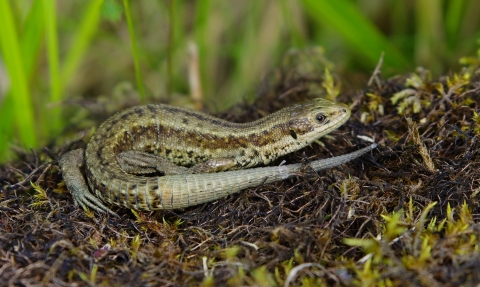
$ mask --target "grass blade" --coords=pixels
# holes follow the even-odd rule
[[[460,25],[465,14],[464,12],[465,0],[457,0],[455,1],[450,1],[446,3],[447,5],[445,19],[445,26],[447,39],[447,43],[449,46],[449,48],[454,48],[458,40],[458,36]]]
[[[30,92],[28,85],[27,78],[24,68],[19,41],[9,1],[0,1],[0,19],[2,19],[2,32],[0,36],[0,43],[1,49],[10,80],[11,88],[10,99],[4,101],[2,109],[12,107],[13,113],[9,112],[4,114],[14,118],[20,140],[27,147],[33,147],[37,145],[37,136],[35,132],[35,124],[34,115]],[[12,121],[7,119],[2,125]],[[7,131],[10,127],[6,127]]]
[[[23,24],[23,30],[20,36],[21,57],[24,65],[24,72],[27,83],[32,74],[35,61],[40,49],[41,38],[43,30],[43,26],[37,24],[42,22],[43,18],[42,11],[42,3],[39,1],[35,1],[31,7],[29,12],[27,15]],[[12,89],[6,93],[4,102],[0,105],[0,133],[2,136],[0,139],[0,162],[12,159],[9,152],[9,145],[13,137],[15,114],[15,108],[14,97],[12,94]],[[38,128],[31,131],[38,133]],[[28,110],[24,110],[23,114],[27,113]],[[34,114],[31,115],[33,119]]]
[[[441,64],[434,60],[445,54],[446,49],[442,21],[441,3],[436,1],[426,0],[415,1],[416,33],[415,44],[415,61],[417,64],[426,66],[432,71],[440,70]]]
[[[408,62],[402,53],[401,53],[389,41],[361,12],[356,6],[349,1],[345,0],[328,1],[306,0],[302,0],[305,10],[313,19],[321,24],[334,27],[350,44],[355,49],[372,63],[377,63],[382,52],[385,52],[384,64],[392,68],[399,69],[404,69],[408,66]]]
[[[20,36],[20,40],[21,52],[24,65],[24,71],[29,79],[32,75],[35,61],[39,54],[40,50],[40,45],[42,41],[43,29],[43,25],[39,25],[43,20],[43,7],[41,1],[34,1],[27,16],[23,25],[23,30]]]
[[[129,0],[123,0],[124,7],[125,11],[125,14],[128,26],[129,33],[131,42],[132,52],[134,60],[135,72],[137,84],[137,88],[142,99],[146,98],[145,97],[145,91],[143,83],[143,79],[140,68],[138,47],[137,49],[137,47],[135,34],[132,20],[129,5]]]
[[[102,0],[96,0],[88,2],[89,4],[85,10],[81,23],[79,25],[77,32],[73,32],[76,36],[66,58],[61,70],[62,72],[62,87],[60,90],[63,94],[64,86],[70,81],[79,65],[82,58],[93,37],[97,31],[101,16],[101,8],[104,1]]]
[[[55,1],[47,0],[43,0],[43,11],[46,36],[47,51],[49,67],[50,85],[51,92],[49,101],[52,103],[58,103],[61,99],[61,81],[59,69],[59,59],[56,16],[56,12]],[[50,130],[54,135],[58,132],[61,125],[60,112],[59,107],[54,107],[48,111],[49,117],[49,124]]]

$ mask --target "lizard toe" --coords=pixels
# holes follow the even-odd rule
[[[88,207],[100,213],[108,213],[115,216],[119,216],[117,214],[107,207],[98,199],[89,192],[86,191],[81,194],[76,194],[74,197],[74,201],[80,205],[85,211]]]

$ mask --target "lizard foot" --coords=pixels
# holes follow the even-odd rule
[[[65,183],[73,198],[76,206],[81,206],[85,211],[89,208],[101,213],[109,213],[115,216],[119,216],[107,207],[96,197],[89,191],[86,181],[83,175],[84,153],[84,149],[75,149],[77,150],[70,151],[66,153],[60,158],[59,163]]]

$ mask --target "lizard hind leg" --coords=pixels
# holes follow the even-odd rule
[[[91,193],[88,187],[83,173],[84,169],[84,149],[76,149],[66,153],[60,158],[59,163],[65,183],[74,200],[76,206],[80,205],[85,210],[89,208],[101,213],[107,212],[113,215],[118,216],[118,215],[105,206],[100,200]]]
[[[155,173],[160,172],[166,175],[183,174],[188,173],[188,168],[174,164],[164,157],[149,153],[141,151],[131,150],[121,152],[117,156],[117,160],[121,168],[126,172],[132,174],[142,175]]]

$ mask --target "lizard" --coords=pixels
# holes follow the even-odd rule
[[[85,210],[90,208],[98,212],[116,215],[105,203],[140,210],[177,209],[212,201],[251,187],[286,179],[297,175],[302,167],[301,163],[266,167],[254,167],[268,164],[279,157],[305,147],[344,124],[352,113],[347,105],[318,98],[285,108],[250,123],[234,123],[194,110],[162,104],[152,104],[134,107],[121,111],[107,119],[94,133],[85,149],[76,149],[63,154],[58,162],[67,188],[72,195],[75,205],[79,205]],[[313,161],[309,165],[316,171],[337,166],[354,159],[376,148],[376,143],[351,153],[335,157]]]

